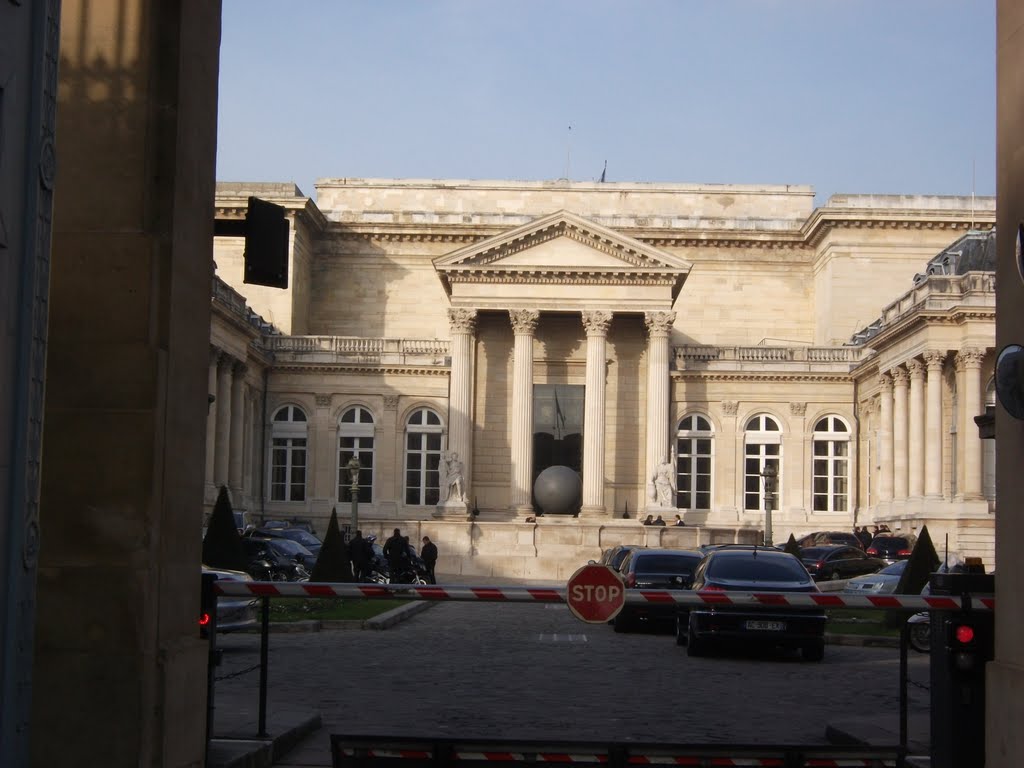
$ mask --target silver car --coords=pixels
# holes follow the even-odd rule
[[[258,598],[236,596],[226,597],[222,596],[217,599],[217,614],[216,623],[218,632],[226,632],[250,628],[257,625]],[[249,582],[254,580],[248,573],[225,569],[215,569],[202,565],[202,572],[215,574],[218,580],[238,581]]]
[[[897,587],[903,572],[907,566],[908,560],[900,560],[875,573],[857,577],[849,580],[842,592],[848,594],[873,595],[894,593]]]

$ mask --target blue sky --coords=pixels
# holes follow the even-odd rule
[[[547,179],[597,180],[607,160],[607,181],[813,185],[820,204],[833,193],[969,194],[995,194],[995,0],[359,0],[224,0],[220,85],[218,180],[295,181],[310,196],[319,177]]]

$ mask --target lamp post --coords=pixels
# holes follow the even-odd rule
[[[361,468],[361,464],[354,453],[346,465],[349,474],[350,480],[351,514],[352,525],[351,534],[353,537],[358,529],[358,509],[359,477]]]
[[[772,525],[772,513],[776,499],[776,491],[778,478],[776,467],[772,464],[766,463],[760,474],[762,478],[764,489],[765,522],[764,543],[767,546],[772,546],[773,542]]]

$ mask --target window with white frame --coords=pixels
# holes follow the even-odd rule
[[[409,418],[406,425],[405,473],[405,503],[409,505],[436,505],[439,501],[439,468],[442,444],[442,423],[437,413],[428,408],[418,408]]]
[[[346,410],[339,419],[338,436],[338,501],[352,501],[352,483],[347,464],[354,455],[360,464],[357,499],[360,503],[373,503],[374,453],[374,421],[372,413],[364,406],[355,406]]]
[[[830,415],[819,419],[815,425],[812,440],[813,463],[812,468],[812,507],[814,512],[845,512],[849,511],[850,459],[850,445],[851,435],[849,426],[841,417]]]
[[[276,411],[272,419],[271,438],[271,455],[270,496],[272,501],[305,501],[307,456],[307,417],[299,406],[286,405]]]
[[[713,450],[713,427],[704,415],[692,414],[683,418],[679,424],[677,434],[677,495],[676,506],[683,509],[698,510],[711,510],[711,502]]]
[[[776,472],[776,485],[774,509],[781,509],[781,430],[777,421],[769,415],[761,414],[750,418],[745,426],[744,441],[744,511],[763,511],[765,507],[765,491],[762,474],[767,466],[771,466]]]

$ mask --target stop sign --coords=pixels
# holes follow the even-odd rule
[[[578,569],[570,578],[567,584],[567,604],[574,615],[583,621],[591,623],[604,623],[614,618],[621,610],[625,602],[625,592],[624,583],[613,569],[605,565],[589,564]]]

